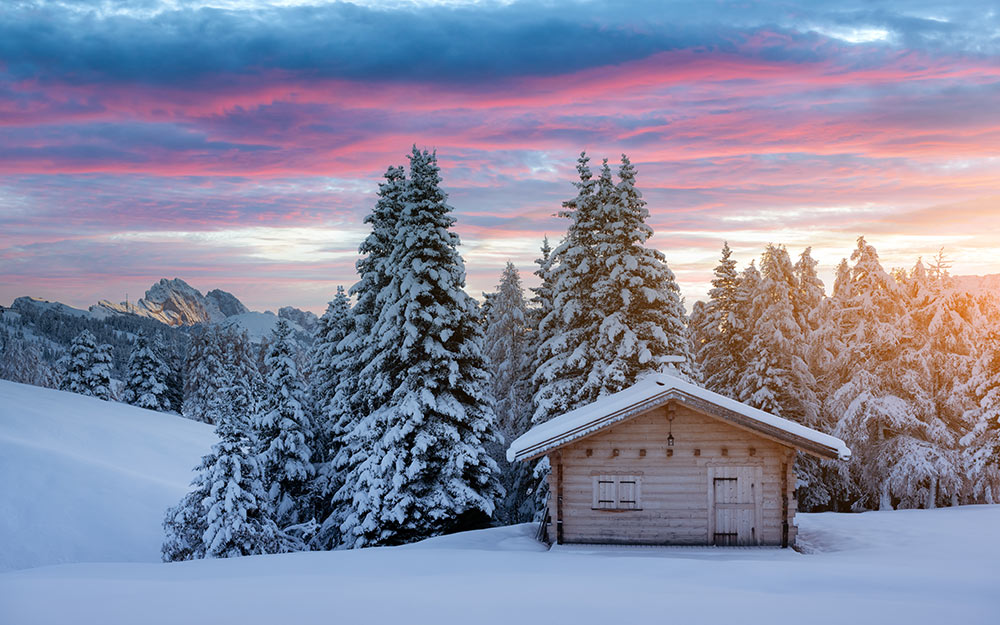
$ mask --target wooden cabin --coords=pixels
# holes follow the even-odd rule
[[[706,390],[671,375],[659,374],[646,377],[631,387],[536,426],[512,443],[506,455],[510,461],[527,461],[547,456],[550,462],[548,511],[546,534],[550,542],[673,545],[794,545],[796,531],[793,463],[798,450],[825,459],[848,459],[851,453],[843,441]]]

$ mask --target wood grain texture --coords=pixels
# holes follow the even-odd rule
[[[770,439],[679,404],[673,406],[672,432],[676,443],[668,449],[666,439],[668,434],[667,407],[658,408],[566,446],[550,456],[553,467],[560,465],[559,480],[550,474],[550,509],[557,511],[563,542],[574,543],[676,544],[713,544],[716,525],[721,521],[736,534],[735,544],[781,545],[783,536],[782,523],[788,518],[788,541],[794,543],[794,473],[791,468],[795,450]],[[613,476],[642,476],[636,489],[637,509],[602,509],[596,501],[620,496]],[[713,478],[734,479],[719,485],[728,490],[715,493]],[[595,485],[602,481],[613,483],[605,486],[605,496],[595,492]]]

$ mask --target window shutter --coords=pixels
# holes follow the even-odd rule
[[[641,509],[641,476],[631,475],[596,475],[592,477],[593,483],[593,490],[592,509],[623,510],[636,510]]]
[[[592,507],[596,509],[614,509],[616,506],[616,488],[617,486],[615,476],[600,475],[602,476],[594,476],[593,501]]]

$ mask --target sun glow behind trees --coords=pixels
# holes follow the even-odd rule
[[[1000,422],[985,415],[981,398],[991,384],[990,364],[972,372],[977,363],[994,362],[990,337],[1000,320],[1000,302],[995,294],[969,294],[955,285],[940,254],[929,269],[919,260],[910,271],[885,271],[874,247],[861,237],[849,261],[841,262],[831,295],[824,298],[806,250],[792,274],[787,251],[782,246],[768,246],[761,261],[761,279],[746,271],[735,289],[716,287],[707,303],[697,305],[694,316],[701,363],[710,373],[709,388],[843,438],[854,451],[850,464],[818,463],[800,458],[800,501],[805,508],[859,509],[933,506],[994,500],[1000,487],[997,450]],[[733,268],[726,246],[715,279],[722,286],[732,283]],[[742,287],[755,305],[748,310],[732,295]],[[737,385],[724,373],[736,361]]]

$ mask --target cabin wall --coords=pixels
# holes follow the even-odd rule
[[[667,445],[669,426],[666,407],[658,408],[550,453],[550,540],[557,543],[557,521],[562,515],[562,543],[710,544],[711,475],[728,475],[729,468],[716,471],[714,467],[760,467],[761,482],[755,532],[760,544],[779,546],[782,542],[782,486],[787,496],[788,545],[794,544],[795,476],[792,467],[796,451],[769,439],[674,403],[672,430],[675,441],[672,448]],[[632,475],[641,476],[641,510],[593,510],[594,475]],[[561,506],[556,498],[562,492]]]

